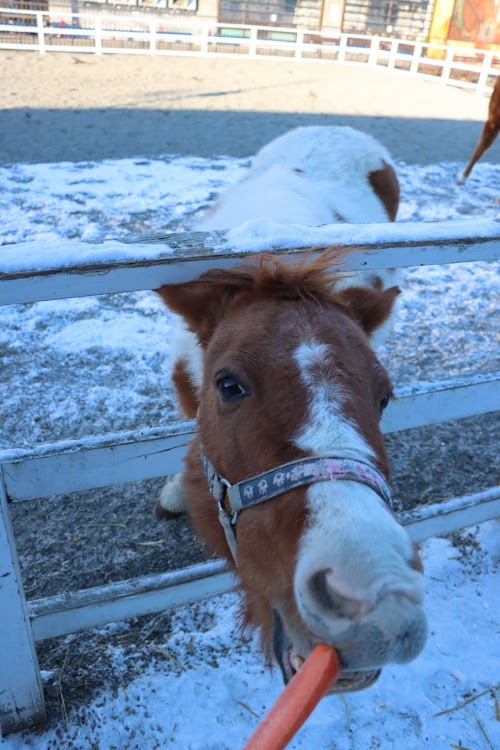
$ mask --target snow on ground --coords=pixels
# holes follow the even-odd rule
[[[297,748],[398,748],[438,750],[451,747],[486,749],[500,746],[500,723],[492,689],[499,681],[500,645],[498,566],[500,555],[498,521],[470,531],[469,542],[462,551],[445,540],[428,541],[425,554],[428,610],[432,633],[424,653],[412,665],[385,669],[379,683],[365,693],[324,699],[291,746]],[[168,383],[169,318],[153,294],[144,292],[0,308],[0,351],[2,355],[0,446],[14,447],[166,422],[175,413]],[[118,695],[102,694],[92,704],[76,710],[56,729],[1,739],[1,750],[97,747],[101,750],[166,747],[196,750],[237,750],[281,690],[280,680],[266,671],[251,639],[239,637],[234,624],[236,593],[176,611],[175,635],[162,645],[165,654]],[[75,164],[21,165],[0,169],[0,244],[53,239],[106,240],[125,236],[187,230],[226,185],[243,174],[249,162],[239,159],[162,158]],[[477,263],[463,266],[410,269],[404,273],[403,290],[394,320],[394,334],[379,353],[397,385],[500,371],[498,351],[498,264]],[[485,163],[478,165],[465,188],[454,184],[459,165],[445,164],[423,167],[399,165],[403,199],[399,216],[401,221],[499,218],[500,171]],[[119,665],[124,647],[110,646],[111,658]],[[443,716],[434,715],[478,696],[476,700]]]
[[[0,447],[19,447],[37,443],[164,423],[176,413],[168,382],[170,318],[154,294],[142,292],[12,306],[0,309],[0,344],[2,356]],[[42,240],[60,245],[62,240],[106,240],[189,229],[226,186],[243,175],[250,162],[222,157],[215,159],[165,157],[161,159],[126,159],[114,161],[15,166],[0,169],[0,244]],[[477,263],[450,267],[415,268],[403,272],[403,291],[392,319],[395,335],[378,350],[396,385],[466,376],[479,372],[492,373],[500,370],[497,342],[500,328],[498,264]],[[478,164],[465,188],[454,183],[460,166],[448,164],[419,167],[400,164],[398,169],[402,185],[401,221],[496,219],[500,213],[496,199],[500,194],[500,176],[497,168],[486,163]]]
[[[453,747],[474,750],[500,748],[500,719],[497,702],[500,679],[500,589],[497,582],[500,559],[500,523],[495,520],[470,531],[472,543],[462,552],[442,538],[427,541],[424,557],[426,572],[426,605],[430,626],[430,637],[424,652],[410,665],[385,668],[378,682],[365,692],[324,698],[289,747],[306,750],[367,750],[371,748],[417,750],[448,750]],[[205,603],[178,608],[172,626],[173,637],[158,646],[164,651],[156,663],[116,694],[102,693],[89,705],[70,712],[68,722],[46,732],[27,732],[0,740],[1,750],[53,750],[61,748],[76,750],[139,750],[171,747],[180,750],[239,750],[282,690],[279,674],[271,675],[264,667],[252,638],[241,638],[234,627],[238,594],[227,594]],[[125,646],[109,646],[111,659],[119,665]]]

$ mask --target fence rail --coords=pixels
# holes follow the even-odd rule
[[[194,422],[183,422],[162,428],[152,428],[72,441],[43,445],[30,450],[0,450],[0,464],[3,468],[3,481],[10,502],[17,502],[111,485],[153,478],[176,473],[181,470],[181,461],[190,440],[195,436]],[[419,387],[414,393],[407,387],[408,392],[398,393],[398,400],[391,406],[390,417],[386,415],[382,422],[382,431],[387,434],[453,419],[466,418],[487,412],[494,403],[500,409],[500,376],[493,375],[455,380],[435,386]]]
[[[14,449],[0,452],[0,663],[0,721],[3,733],[19,730],[34,721],[43,722],[45,714],[43,694],[34,641],[119,619],[153,612],[230,590],[235,581],[219,561],[165,574],[126,581],[30,602],[25,600],[7,503],[173,473],[181,469],[181,459],[195,426],[189,421],[180,424],[40,446],[29,450]],[[61,267],[48,265],[42,242],[2,247],[2,271],[0,275],[0,300],[4,304],[154,288],[164,283],[191,279],[209,267],[234,265],[247,250],[233,241],[231,231],[168,236],[143,243],[59,244]],[[323,227],[300,232],[301,240],[318,249],[335,243],[350,248],[345,265],[345,271],[500,259],[500,224],[494,220],[438,223]],[[500,379],[494,375],[480,375],[475,378],[425,386],[406,387],[382,425],[385,433],[483,413],[500,408]],[[500,516],[500,491],[498,487],[469,496],[418,508],[398,516],[416,541]],[[269,234],[262,237],[262,248],[271,248],[287,257],[294,257],[301,251],[291,239],[277,239],[268,225]],[[76,259],[83,255],[89,259],[84,263]]]
[[[122,581],[67,594],[62,594],[28,602],[28,611],[35,642],[49,638],[68,634],[82,629],[103,625],[112,621],[150,614],[183,604],[194,602],[227,592],[235,588],[237,583],[234,577],[226,571],[222,560],[192,566],[183,570]],[[418,543],[430,537],[450,532],[495,518],[500,517],[500,488],[492,488],[486,491],[440,503],[430,504],[415,510],[398,514],[398,519],[407,529],[411,538]]]
[[[349,33],[318,32],[295,28],[222,23],[194,17],[182,19],[171,16],[149,16],[141,14],[117,16],[94,12],[74,13],[70,10],[34,11],[0,8],[0,49],[37,51],[42,54],[49,51],[64,51],[101,54],[133,54],[268,58],[316,62],[333,61],[345,64],[360,64],[400,71],[430,79],[439,78],[441,83],[475,90],[479,94],[490,93],[500,69],[500,55],[487,50],[467,49],[416,41]]]
[[[57,243],[57,261],[52,265],[41,256],[31,263],[25,259],[35,257],[40,243],[28,242],[2,248],[2,265],[0,271],[0,305],[158,288],[164,283],[176,283],[188,280],[211,268],[236,265],[248,254],[249,248],[230,232],[213,231],[172,234],[130,242],[78,243],[69,241]],[[297,232],[290,226],[286,234],[282,225],[265,223],[266,235],[262,237],[262,246],[280,255],[297,256],[307,247],[315,247],[318,251],[333,245],[350,249],[341,266],[346,272],[375,271],[379,269],[479,261],[497,260],[500,237],[500,220],[463,220],[434,223],[424,222],[360,225],[340,224],[317,228],[300,227],[301,246],[297,246]],[[56,248],[52,244],[46,258],[54,258]]]

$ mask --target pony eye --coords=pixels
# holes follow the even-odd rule
[[[382,413],[386,408],[393,397],[393,395],[392,390],[391,392],[385,395],[383,399],[379,402],[379,408]]]
[[[227,403],[236,401],[249,396],[250,394],[249,390],[235,379],[233,376],[225,376],[218,381],[217,385],[221,399]]]

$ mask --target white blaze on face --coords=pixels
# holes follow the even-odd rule
[[[310,406],[309,419],[294,442],[301,449],[318,455],[335,454],[335,451],[342,451],[340,455],[369,461],[374,459],[373,452],[353,425],[341,413],[341,402],[346,396],[341,385],[333,380],[329,363],[330,354],[328,345],[313,342],[300,344],[295,354],[295,358],[299,366],[302,379],[310,392]]]
[[[307,490],[309,520],[300,542],[295,577],[295,595],[302,615],[318,635],[330,638],[346,631],[354,621],[358,623],[388,595],[386,601],[403,598],[411,607],[422,602],[423,576],[408,565],[413,556],[413,549],[408,535],[392,516],[377,493],[365,485],[350,480],[314,483]],[[341,404],[346,395],[337,383],[327,361],[334,355],[325,344],[307,342],[300,345],[295,354],[302,378],[309,391],[309,417],[294,441],[299,448],[314,455],[340,456],[373,462],[374,454],[353,423],[342,414]],[[328,611],[319,606],[310,584],[315,574],[327,570],[325,580],[332,599],[344,600],[336,611]],[[381,612],[381,617],[376,616],[377,624],[383,631],[385,618]]]
[[[181,361],[184,365],[194,388],[199,391],[201,387],[203,379],[203,359],[202,350],[198,340],[194,333],[189,330],[186,323],[183,318],[172,313],[174,320],[173,326],[174,332],[172,347],[174,362]]]

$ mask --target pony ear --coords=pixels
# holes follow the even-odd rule
[[[353,318],[361,326],[365,333],[369,336],[386,321],[391,313],[396,297],[400,294],[401,290],[396,286],[383,290],[377,286],[372,287],[350,287],[340,291],[339,295],[346,307],[347,311]]]
[[[189,328],[197,337],[202,345],[206,345],[216,326],[223,316],[226,309],[231,302],[238,290],[230,284],[216,283],[212,279],[206,281],[202,278],[193,281],[170,285],[164,285],[155,291],[170,309],[183,317]]]

